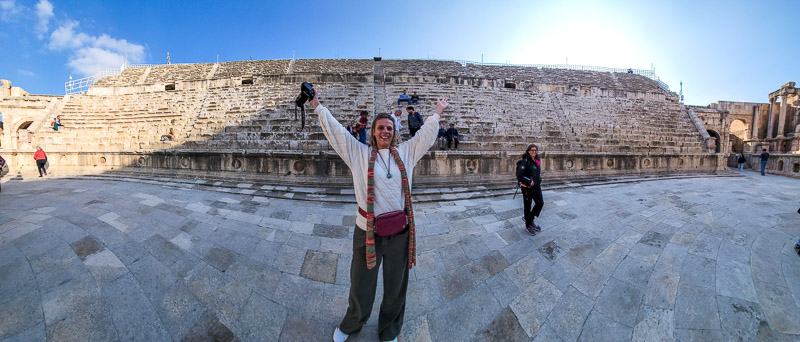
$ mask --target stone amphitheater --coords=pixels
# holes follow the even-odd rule
[[[11,164],[18,168],[31,168],[31,150],[38,145],[50,154],[51,168],[64,174],[117,172],[197,178],[258,181],[266,183],[301,185],[325,181],[332,186],[349,186],[349,171],[329,146],[312,112],[302,132],[295,118],[293,100],[302,81],[311,81],[320,92],[322,101],[343,122],[354,122],[360,110],[381,114],[396,109],[396,98],[404,89],[422,96],[418,110],[425,116],[433,111],[436,97],[450,97],[452,105],[443,120],[455,124],[462,136],[459,152],[431,150],[416,169],[420,187],[475,181],[484,184],[507,184],[518,155],[528,143],[537,143],[544,152],[544,171],[552,182],[627,176],[646,176],[682,173],[716,173],[726,166],[726,159],[713,148],[727,141],[727,134],[710,137],[694,110],[680,103],[676,94],[661,88],[656,81],[634,74],[486,65],[432,60],[383,60],[377,58],[360,60],[312,59],[247,61],[200,64],[177,64],[127,68],[118,75],[97,80],[84,94],[60,96],[31,95],[5,81],[0,109],[10,129],[2,134],[0,150],[13,152]],[[48,127],[55,116],[60,115],[64,128],[56,133]],[[171,143],[159,141],[172,128],[177,136]],[[716,115],[721,110],[706,109]]]
[[[800,341],[800,260],[792,247],[800,234],[796,201],[800,171],[800,92],[791,81],[769,95],[770,104],[721,101],[704,107],[683,105],[677,95],[650,78],[635,74],[421,60],[272,60],[201,64],[178,64],[125,68],[119,75],[96,80],[83,94],[34,95],[0,80],[0,153],[18,175],[4,178],[0,204],[0,341],[328,341],[347,304],[356,208],[349,170],[328,145],[312,112],[301,132],[292,107],[301,81],[313,82],[323,102],[341,122],[354,122],[361,110],[382,114],[397,109],[397,95],[406,90],[421,95],[420,113],[430,115],[436,96],[453,100],[442,120],[456,125],[463,136],[459,151],[430,150],[415,170],[414,196],[419,260],[410,273],[408,302],[399,341]],[[521,151],[532,141],[544,152],[545,206],[536,237],[523,232],[521,199],[512,197],[513,166]],[[768,173],[790,177],[762,177],[755,171],[730,172],[732,152],[747,154],[749,168],[757,168],[761,148],[771,151]],[[35,179],[32,151],[38,144],[49,153],[50,176]],[[378,331],[378,304],[368,322],[350,341],[374,341]],[[57,114],[65,126],[56,133],[48,126]],[[160,141],[172,128],[175,141]]]

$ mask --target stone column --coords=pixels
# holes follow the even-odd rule
[[[790,106],[785,92],[781,96],[782,103],[781,101],[780,106],[778,109],[778,128],[776,133],[778,138],[785,138],[785,132],[787,118],[788,114],[788,109],[792,106]]]
[[[753,114],[751,124],[751,139],[754,140],[758,139],[758,135],[759,127],[758,127],[760,120],[760,108],[758,105],[754,105],[756,106],[753,106]]]
[[[791,124],[789,128],[794,132],[796,137],[796,133],[800,132],[800,117],[800,96],[794,96],[792,103],[793,107],[787,110],[791,118],[790,120]]]
[[[767,136],[764,138],[769,139],[773,138],[773,122],[774,116],[775,98],[773,97],[774,98],[770,98],[770,105],[768,117]]]
[[[4,150],[8,151],[15,148],[13,139],[17,136],[14,131],[13,133],[13,128],[15,124],[14,116],[10,107],[0,107],[0,111],[2,111],[4,124],[2,139],[1,143],[0,150]]]

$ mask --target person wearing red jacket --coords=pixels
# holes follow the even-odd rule
[[[46,153],[40,148],[42,147],[37,146],[36,151],[34,154],[34,158],[36,161],[38,170],[40,174],[41,178],[44,171],[44,175],[48,175],[46,170],[45,165],[47,162],[47,158]]]

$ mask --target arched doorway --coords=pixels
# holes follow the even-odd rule
[[[713,146],[708,147],[713,148],[715,153],[719,153],[720,151],[720,146],[722,142],[718,133],[712,130],[708,130],[708,134],[712,137]]]
[[[33,122],[34,121],[24,121],[17,129],[17,149],[31,149],[31,145],[33,140],[33,133],[29,132],[28,129]]]
[[[746,139],[748,132],[748,128],[745,122],[741,120],[737,119],[732,122],[730,128],[730,134],[729,138],[730,144],[730,153],[739,153],[744,152],[744,139]]]

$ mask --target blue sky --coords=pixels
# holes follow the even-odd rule
[[[148,1],[126,2],[89,0],[0,0],[0,76],[34,94],[64,94],[63,84],[71,76],[82,77],[108,67],[118,69],[125,57],[130,63],[163,64],[169,51],[172,63],[196,63],[220,61],[291,58],[294,50],[295,58],[370,58],[379,54],[386,58],[432,58],[524,64],[561,63],[647,69],[654,65],[657,74],[676,92],[683,80],[686,104],[705,105],[720,100],[766,102],[768,93],[791,81],[800,82],[800,44],[796,39],[800,14],[800,1],[497,1],[404,1],[400,2],[314,1]]]

